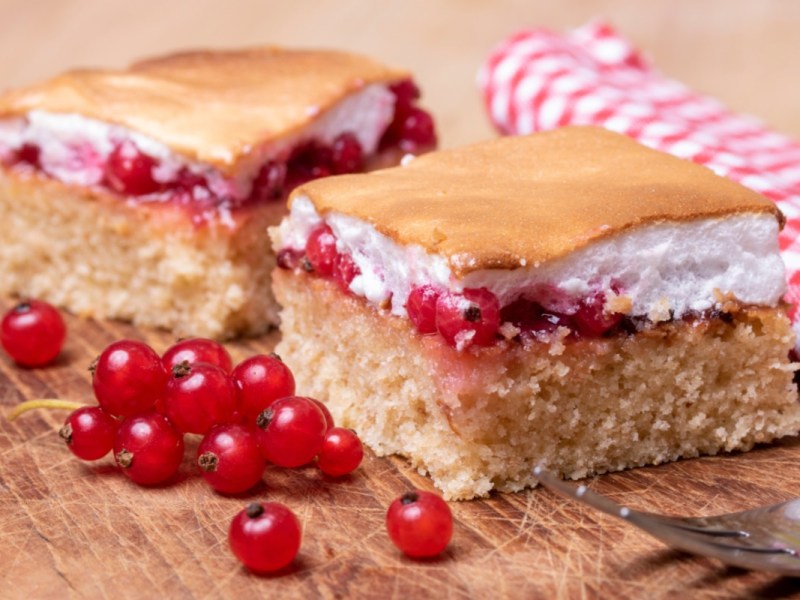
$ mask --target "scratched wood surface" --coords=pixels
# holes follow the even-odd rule
[[[56,365],[44,370],[21,370],[0,355],[0,598],[338,598],[639,597],[730,598],[784,597],[800,590],[795,580],[723,568],[717,563],[673,553],[638,531],[540,489],[452,505],[457,524],[449,550],[434,561],[405,560],[387,539],[383,523],[387,504],[409,487],[431,487],[399,459],[378,459],[368,454],[360,470],[342,482],[325,481],[314,469],[290,471],[268,470],[262,485],[245,497],[216,496],[189,467],[195,443],[188,443],[186,464],[177,480],[157,489],[137,488],[112,467],[110,458],[89,465],[72,458],[56,435],[64,413],[30,413],[10,424],[1,415],[21,400],[46,396],[91,401],[87,363],[109,342],[124,337],[143,338],[162,351],[172,341],[169,335],[110,322],[86,321],[69,317],[70,333],[65,351]],[[739,110],[754,113],[784,132],[800,136],[800,36],[800,3],[789,0],[649,0],[573,0],[553,3],[540,0],[336,1],[164,0],[0,0],[0,88],[27,83],[70,67],[85,65],[122,65],[135,58],[186,47],[271,43],[348,48],[415,71],[438,122],[444,147],[492,136],[474,85],[474,74],[491,46],[522,26],[574,27],[596,17],[605,17],[643,48],[663,71]],[[589,486],[635,508],[700,515],[739,509],[800,495],[800,441],[789,440],[748,454],[695,460],[592,479]],[[254,577],[241,568],[227,549],[226,534],[230,518],[250,499],[278,500],[293,508],[304,524],[304,542],[297,562],[275,577]],[[229,346],[235,359],[274,347],[274,335]]]
[[[325,479],[312,467],[296,470],[267,469],[262,485],[240,497],[224,497],[212,492],[190,465],[198,441],[189,437],[185,463],[178,478],[159,488],[138,488],[117,471],[111,458],[84,464],[69,453],[56,433],[65,415],[64,411],[28,413],[11,423],[0,416],[0,598],[257,598],[261,597],[330,598],[642,597],[771,597],[800,591],[800,582],[767,574],[727,569],[714,562],[677,554],[628,526],[541,489],[451,505],[456,520],[453,541],[441,558],[421,562],[403,558],[390,542],[384,528],[385,511],[391,501],[410,487],[431,489],[429,482],[409,469],[401,459],[379,459],[369,453],[360,470],[341,481]],[[800,477],[800,440],[789,440],[748,454],[700,459],[595,478],[588,485],[634,508],[702,515],[784,500],[797,494]],[[53,367],[36,370],[18,369],[5,356],[0,361],[0,410],[3,414],[21,400],[37,397],[57,397],[92,402],[88,363],[106,344],[123,337],[143,338],[161,352],[172,342],[168,334],[68,317],[69,338],[62,356]],[[291,506],[302,522],[305,536],[297,562],[276,576],[256,577],[240,567],[228,549],[226,537],[229,520],[252,498],[279,501]],[[276,339],[274,335],[229,346],[236,361],[256,351],[270,351]]]

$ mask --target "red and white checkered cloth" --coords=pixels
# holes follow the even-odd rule
[[[651,147],[706,165],[719,174],[735,180],[775,201],[788,220],[779,240],[790,288],[785,298],[794,305],[792,315],[796,329],[800,330],[800,258],[800,143],[770,130],[755,118],[733,113],[715,99],[695,93],[679,82],[669,79],[652,67],[637,49],[604,22],[594,22],[563,35],[543,29],[530,29],[515,34],[494,49],[479,74],[479,81],[491,119],[500,131],[507,134],[522,134],[569,125],[598,125],[633,137]]]

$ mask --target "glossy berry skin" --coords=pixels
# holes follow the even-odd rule
[[[67,418],[58,435],[63,439],[72,453],[82,460],[96,460],[105,456],[112,450],[118,425],[116,420],[98,406],[86,406],[73,411]]]
[[[407,555],[414,558],[434,557],[445,549],[451,539],[453,527],[452,514],[448,505],[441,497],[430,492],[417,490],[405,494],[393,502],[387,511],[386,522],[387,531],[392,542]]]
[[[338,254],[336,247],[336,239],[330,227],[326,225],[320,225],[311,232],[307,241],[306,248],[306,255],[314,272],[323,277],[328,277],[333,274],[335,262]]]
[[[434,146],[437,141],[434,123],[431,115],[424,110],[416,107],[411,108],[397,125],[396,134],[399,138],[399,145],[401,149],[408,152],[412,152]]]
[[[166,387],[166,415],[179,431],[186,433],[206,434],[214,425],[232,423],[238,407],[235,388],[232,378],[218,366],[208,363],[198,363],[191,365],[185,362],[174,367]]]
[[[219,367],[224,371],[229,373],[233,366],[231,356],[222,344],[213,340],[205,338],[187,338],[179,341],[166,350],[162,357],[162,362],[167,372],[171,372],[173,367],[185,361],[191,364],[202,362],[213,364]]]
[[[253,182],[251,191],[250,200],[257,202],[270,200],[279,197],[282,191],[286,177],[286,164],[274,161],[269,161],[263,165]]]
[[[348,132],[339,135],[334,141],[331,148],[331,169],[334,174],[342,174],[360,172],[363,168],[364,161],[362,148],[355,135]]]
[[[163,398],[166,390],[167,374],[157,353],[148,345],[136,340],[121,340],[111,344],[103,350],[91,368],[93,372],[93,387],[95,395],[101,407],[113,416],[126,417],[141,413],[153,407],[159,399]]]
[[[335,426],[334,420],[327,406],[322,402],[313,398],[306,398],[315,404],[322,412],[324,416],[326,423],[326,433]]]
[[[318,457],[318,466],[322,472],[329,476],[338,477],[351,473],[359,466],[363,458],[363,447],[359,438],[352,430],[339,427],[334,427],[326,432]]]
[[[106,179],[110,188],[122,194],[136,196],[157,192],[161,186],[154,178],[153,170],[157,165],[157,160],[142,152],[131,142],[126,140],[116,145],[107,158],[106,169]]]
[[[276,401],[257,418],[257,437],[262,454],[269,461],[281,467],[298,467],[308,463],[319,453],[327,428],[325,417],[319,407],[306,397],[290,396]]]
[[[472,346],[490,346],[496,341],[496,334],[500,324],[500,308],[498,299],[494,294],[485,288],[476,289],[465,289],[461,294],[451,293],[442,293],[437,300],[436,307],[436,326],[439,333],[451,346],[462,349]]]
[[[605,302],[605,295],[599,292],[583,300],[579,308],[572,317],[572,321],[578,332],[580,334],[586,337],[597,337],[601,336],[619,324],[623,318],[623,315],[618,313],[609,313],[604,310]]]
[[[265,464],[258,445],[255,434],[251,428],[235,424],[215,425],[202,439],[197,452],[197,464],[204,479],[218,492],[229,494],[245,492],[261,481]]]
[[[412,288],[407,300],[406,307],[409,318],[420,333],[425,334],[436,333],[436,303],[442,292],[430,285],[424,285]]]
[[[280,503],[252,503],[234,517],[230,526],[228,537],[230,546],[235,556],[248,568],[257,573],[267,573],[281,569],[289,565],[297,555],[301,542],[301,529],[299,521],[290,509]]]
[[[60,354],[66,335],[66,326],[58,310],[48,303],[37,300],[29,300],[17,304],[5,314],[0,325],[0,342],[5,350],[14,361],[22,366],[31,367],[43,366],[53,361]]]
[[[29,143],[25,143],[16,150],[13,157],[13,162],[16,164],[23,164],[31,167],[38,168],[41,166],[40,158],[41,152],[40,147],[34,144]]]
[[[341,290],[346,293],[350,293],[350,285],[354,278],[361,273],[350,254],[338,254],[334,260],[333,278]]]
[[[154,411],[150,411],[124,420],[118,427],[114,444],[114,453],[116,462],[130,479],[139,485],[154,485],[164,482],[176,473],[182,461],[184,450],[183,438],[166,417]]]
[[[231,375],[234,383],[238,400],[238,409],[247,424],[254,424],[257,417],[277,399],[293,395],[295,391],[295,382],[292,372],[280,359],[277,355],[255,355],[243,361],[236,366]]]

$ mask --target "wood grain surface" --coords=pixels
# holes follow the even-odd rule
[[[539,489],[451,505],[457,522],[449,550],[436,560],[414,561],[403,557],[389,542],[383,522],[388,504],[409,487],[432,488],[400,459],[379,459],[369,454],[360,470],[342,481],[326,480],[313,468],[290,471],[268,469],[263,484],[246,496],[230,498],[214,494],[189,467],[197,441],[189,441],[182,475],[168,485],[153,489],[137,488],[113,468],[111,458],[90,465],[74,459],[57,436],[64,412],[28,413],[13,423],[0,416],[0,598],[498,598],[754,598],[784,597],[800,590],[798,581],[762,573],[749,573],[672,552],[633,528]],[[643,48],[663,71],[739,110],[754,113],[784,132],[800,136],[800,35],[800,4],[791,0],[651,0],[489,1],[469,0],[368,2],[358,1],[139,0],[0,0],[0,88],[26,83],[78,65],[122,65],[135,58],[186,47],[271,43],[349,48],[415,71],[438,122],[444,147],[492,136],[474,85],[475,72],[492,45],[522,26],[573,27],[596,17],[605,17]],[[595,478],[588,485],[634,508],[699,515],[743,509],[800,495],[800,441],[793,439],[746,454],[692,460]],[[70,332],[64,353],[52,368],[25,371],[0,356],[0,414],[26,399],[53,396],[91,402],[88,362],[107,344],[124,336],[145,339],[161,352],[172,342],[169,334],[68,317]],[[254,577],[238,565],[226,546],[227,527],[233,515],[251,498],[287,503],[303,522],[304,538],[299,557],[289,569],[271,577]],[[273,348],[277,334],[229,345],[235,359]],[[0,299],[0,310],[10,306],[10,299]]]

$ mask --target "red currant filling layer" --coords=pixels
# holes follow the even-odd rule
[[[557,289],[547,290],[540,302],[520,298],[502,307],[497,296],[486,288],[467,288],[458,293],[428,285],[412,287],[405,306],[409,319],[420,334],[438,334],[447,344],[460,350],[473,346],[488,347],[503,339],[516,339],[522,342],[533,341],[548,342],[555,336],[573,339],[598,338],[637,327],[636,323],[620,314],[606,309],[607,297],[603,292],[596,292],[577,303],[573,300],[564,298]],[[351,293],[350,284],[360,271],[351,255],[338,251],[336,236],[328,225],[322,224],[311,230],[304,250],[284,249],[278,252],[278,267],[287,270],[301,269],[313,275],[334,281],[346,293]],[[620,290],[612,284],[613,293],[618,294]]]
[[[125,197],[150,201],[173,202],[179,205],[232,208],[281,198],[298,185],[310,180],[331,175],[362,172],[366,168],[367,156],[354,132],[343,132],[329,143],[316,139],[304,139],[279,158],[269,160],[262,165],[251,181],[249,195],[242,197],[233,192],[219,193],[220,189],[236,189],[232,182],[211,184],[206,176],[183,166],[166,179],[158,174],[161,164],[158,158],[147,153],[129,139],[115,142],[111,152],[104,158],[92,148],[74,148],[76,170],[89,165],[102,171],[99,186]],[[434,148],[437,140],[432,118],[427,112],[416,106],[420,91],[412,81],[408,80],[388,86],[395,97],[394,115],[379,141],[378,152],[397,150],[414,153]],[[26,143],[7,153],[3,161],[6,165],[47,173],[46,165],[42,163],[40,146]]]

